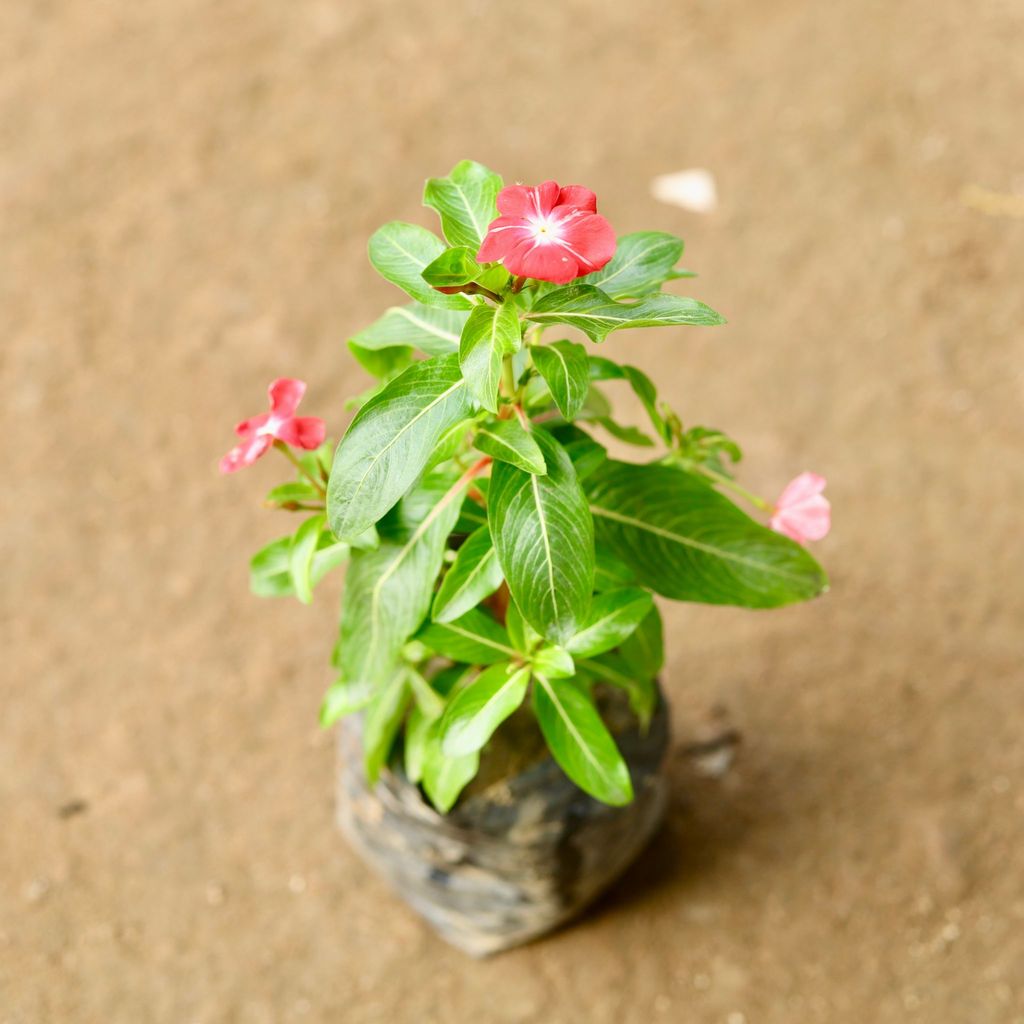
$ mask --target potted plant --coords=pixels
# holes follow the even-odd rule
[[[379,383],[352,403],[359,408],[336,449],[326,441],[323,420],[295,415],[305,385],[285,378],[270,385],[271,411],[237,425],[241,441],[220,463],[226,473],[250,464],[273,446],[291,461],[295,475],[268,495],[268,504],[302,514],[298,529],[260,551],[251,562],[252,589],[259,595],[293,595],[305,603],[324,574],[348,562],[334,666],[338,674],[320,710],[325,727],[342,719],[340,819],[350,837],[447,939],[476,955],[507,947],[552,928],[586,904],[626,866],[658,825],[666,798],[661,762],[668,738],[665,698],[657,680],[663,664],[662,622],[653,597],[764,609],[807,600],[825,591],[826,576],[801,542],[825,536],[830,519],[821,477],[802,473],[772,506],[734,482],[740,448],[721,431],[683,423],[640,369],[599,354],[597,346],[620,329],[720,325],[723,317],[694,299],[662,291],[666,283],[693,275],[676,268],[684,243],[663,231],[616,236],[589,190],[579,186],[508,186],[482,165],[467,160],[425,186],[424,203],[438,213],[445,240],[420,225],[390,222],[369,239],[369,261],[410,298],[352,337],[349,348]],[[650,421],[644,430],[617,422],[602,387],[618,380],[634,391]],[[612,459],[600,440],[607,435],[638,449],[637,461]],[[770,518],[765,526],[731,500],[734,495]]]

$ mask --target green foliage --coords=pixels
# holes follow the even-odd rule
[[[539,430],[534,436],[542,450],[549,473],[544,476],[533,475],[506,463],[494,462],[488,504],[488,518],[498,558],[513,598],[529,623],[552,643],[568,641],[588,612],[593,588],[594,564],[593,524],[587,502],[568,455],[553,437]]]
[[[468,612],[490,595],[502,584],[503,577],[487,524],[472,533],[459,549],[454,562],[446,574],[433,603],[432,619],[437,623],[448,623]]]
[[[495,420],[482,425],[478,428],[474,438],[474,446],[480,451],[499,461],[508,463],[528,473],[543,475],[548,472],[542,451],[532,433],[527,431],[517,420],[506,420]]]
[[[462,374],[471,393],[483,407],[493,413],[498,410],[498,394],[504,356],[514,353],[522,342],[518,313],[514,303],[506,301],[495,306],[480,305],[473,309],[463,329],[460,342],[459,357]]]
[[[592,677],[601,682],[617,687],[626,693],[631,708],[636,715],[642,728],[646,730],[656,707],[658,694],[655,677],[635,673],[619,653],[612,652],[593,659],[579,659],[576,664],[584,678]]]
[[[432,208],[440,214],[444,235],[452,246],[466,246],[475,251],[479,248],[490,222],[498,216],[495,200],[502,186],[502,178],[481,164],[466,159],[457,164],[447,177],[429,179],[424,188],[423,204]]]
[[[637,298],[659,290],[662,284],[676,276],[673,268],[681,257],[684,246],[683,240],[664,232],[644,231],[619,237],[615,257],[601,270],[580,279],[579,284],[598,287],[613,299]]]
[[[570,285],[545,295],[526,315],[529,320],[541,324],[560,324],[578,328],[594,342],[602,342],[611,331],[627,328],[679,325],[712,326],[725,323],[725,319],[702,303],[690,298],[664,294],[653,295],[629,304],[618,302],[599,289],[589,285]]]
[[[339,645],[341,678],[348,684],[378,687],[396,671],[402,646],[423,621],[431,602],[435,580],[441,568],[444,548],[460,508],[461,490],[452,486],[452,473],[437,470],[398,504],[379,525],[381,543],[376,550],[354,553],[349,567],[343,600]]]
[[[589,695],[570,681],[554,682],[538,675],[533,690],[533,706],[542,732],[554,758],[570,778],[585,792],[610,805],[624,805],[633,799],[633,791],[628,769]]]
[[[372,785],[377,781],[380,771],[387,761],[410,699],[410,690],[407,669],[403,666],[395,671],[380,689],[367,708],[363,728],[364,765],[368,781]]]
[[[491,616],[477,607],[452,622],[433,622],[424,627],[416,638],[437,654],[458,662],[480,665],[492,664],[516,655],[506,630]]]
[[[543,647],[533,655],[532,664],[535,673],[551,679],[563,679],[571,677],[575,674],[575,665],[572,656],[565,648],[549,645]]]
[[[459,692],[446,708],[440,727],[443,753],[452,756],[461,756],[478,751],[483,748],[499,725],[521,705],[526,695],[530,674],[529,667],[517,667],[505,661],[492,665],[481,673],[475,680]]]
[[[369,240],[369,259],[382,276],[412,297],[348,339],[352,354],[379,382],[345,408],[359,408],[340,444],[294,455],[300,472],[267,495],[267,506],[301,513],[296,530],[258,551],[250,565],[251,588],[263,596],[291,595],[308,604],[320,579],[349,560],[334,664],[339,672],[320,709],[323,724],[362,711],[365,767],[371,783],[400,750],[406,774],[442,814],[450,810],[478,769],[482,750],[509,715],[533,713],[555,760],[584,792],[615,806],[633,798],[629,771],[600,713],[609,686],[623,690],[644,728],[654,712],[664,660],[663,623],[651,592],[676,600],[766,608],[815,597],[828,585],[823,570],[802,547],[753,520],[716,488],[731,488],[761,509],[766,504],[728,479],[741,449],[722,431],[687,424],[660,397],[654,380],[636,366],[589,354],[585,345],[570,340],[543,341],[546,327],[578,329],[594,343],[629,328],[721,324],[724,318],[695,299],[664,293],[665,283],[690,274],[677,268],[684,243],[667,232],[624,234],[606,267],[567,286],[512,279],[501,263],[479,264],[475,255],[493,218],[502,179],[478,163],[463,160],[447,176],[426,182],[423,202],[439,214],[446,242],[422,226],[387,223]],[[616,380],[632,388],[649,422],[641,428],[617,420],[603,385]],[[647,465],[614,461],[594,435],[601,431],[641,449]]]
[[[599,541],[631,567],[642,584],[671,599],[764,608],[779,606],[814,597],[825,589],[828,582],[822,569],[803,547],[757,523],[699,477],[667,466],[645,466],[609,461],[586,481]]]
[[[590,387],[589,372],[586,350],[582,345],[568,341],[558,341],[552,344],[533,347],[532,354],[535,365],[547,384],[556,405],[564,418],[569,421],[575,419],[582,407]]]
[[[586,658],[593,657],[620,645],[629,637],[653,607],[653,599],[647,591],[637,587],[625,587],[603,593],[595,598],[588,618],[579,631],[566,645],[566,650],[571,654]]]
[[[462,286],[478,280],[486,269],[475,261],[474,250],[464,246],[458,246],[444,251],[429,264],[422,272],[423,279],[434,288],[448,288]]]
[[[466,417],[471,409],[465,382],[459,370],[457,356],[449,355],[414,364],[385,386],[359,411],[338,447],[330,476],[327,504],[330,526],[338,540],[348,540],[362,533],[392,507],[422,473],[435,446],[449,429]]]
[[[289,596],[299,596],[292,573],[292,551],[296,541],[296,535],[279,538],[256,553],[250,561],[250,589],[253,594],[264,597]],[[321,529],[316,533],[316,541],[303,579],[311,591],[331,570],[346,561],[349,555],[350,545],[336,541],[328,531]],[[306,527],[302,545],[308,545],[308,534],[314,527]],[[311,520],[322,524],[322,517],[313,516]]]
[[[423,279],[423,272],[446,248],[442,241],[424,227],[397,221],[382,226],[371,238],[368,247],[370,261],[381,276],[405,291],[414,299],[428,306],[450,309],[468,309],[472,303],[463,295],[446,295],[437,291]]]
[[[634,631],[619,645],[619,652],[630,676],[636,679],[649,681],[655,679],[662,670],[664,663],[663,623],[658,607],[652,603],[650,610]]]
[[[350,340],[348,347],[355,358],[366,371],[380,380],[390,380],[413,362],[413,349],[409,346],[396,346],[384,348],[365,348]]]
[[[431,355],[445,355],[458,350],[459,338],[470,311],[466,309],[437,308],[414,302],[406,305],[391,307],[375,322],[352,337],[349,344],[357,346],[362,350],[378,350],[410,346]]]

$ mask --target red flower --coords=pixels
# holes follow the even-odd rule
[[[511,274],[563,284],[600,269],[610,261],[616,249],[615,233],[607,220],[596,213],[596,195],[582,186],[572,185],[560,188],[555,181],[547,181],[537,186],[509,185],[498,194],[497,205],[502,216],[492,221],[477,255],[478,262],[500,261]]]
[[[271,445],[275,439],[306,449],[315,449],[323,443],[326,431],[324,420],[314,417],[295,417],[294,413],[306,389],[306,384],[299,380],[283,378],[271,383],[268,390],[271,406],[271,411],[238,423],[236,433],[244,440],[221,459],[219,468],[222,473],[230,473],[254,463]]]

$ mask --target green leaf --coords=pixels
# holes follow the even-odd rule
[[[433,722],[430,727],[424,752],[422,785],[433,805],[442,814],[447,814],[455,804],[463,789],[478,772],[480,755],[476,752],[458,757],[452,757],[444,754],[440,740],[440,722]]]
[[[387,763],[393,744],[409,703],[410,693],[407,670],[403,667],[396,671],[367,708],[363,726],[364,767],[369,785],[374,785],[379,777],[381,768]]]
[[[479,665],[491,664],[517,656],[506,631],[497,621],[484,611],[476,608],[452,622],[436,622],[426,625],[417,635],[417,639],[438,654],[456,661]]]
[[[407,717],[404,730],[403,768],[410,783],[418,784],[422,779],[428,737],[435,722],[425,716],[418,706],[413,706]]]
[[[672,434],[665,420],[662,416],[657,406],[657,390],[649,377],[637,368],[632,366],[624,366],[623,369],[633,390],[641,402],[656,432],[667,443],[671,441]]]
[[[606,416],[592,418],[598,424],[619,440],[640,447],[654,447],[654,441],[636,427],[620,424],[610,417]]]
[[[800,545],[760,525],[699,478],[672,467],[652,465],[643,466],[609,461],[586,482],[599,540],[634,570],[640,583],[671,599],[760,608],[774,607],[814,597],[826,588],[827,578],[819,565]]]
[[[620,236],[614,257],[603,269],[580,279],[579,284],[596,286],[614,299],[642,296],[658,290],[664,282],[678,276],[673,269],[682,255],[684,245],[683,240],[665,232],[645,231]]]
[[[564,444],[566,451],[572,461],[578,477],[581,481],[597,470],[607,460],[607,450],[600,444],[587,435]]]
[[[380,524],[381,541],[378,549],[354,553],[346,576],[337,661],[344,681],[379,686],[389,677],[396,667],[403,644],[418,627],[428,612],[447,539],[461,505],[461,488],[452,487],[452,474],[438,471],[425,478]]]
[[[439,733],[442,741],[442,752],[447,756],[461,756],[480,750],[489,740],[498,726],[520,706],[526,694],[530,675],[529,667],[516,668],[505,661],[491,666],[483,672],[448,704],[441,722]]]
[[[378,689],[367,680],[348,681],[340,678],[327,690],[320,709],[319,718],[321,726],[325,728],[332,725],[342,717],[363,710],[374,698]]]
[[[319,514],[310,517],[301,524],[293,538],[289,554],[289,572],[296,595],[303,604],[312,603],[312,586],[311,574],[314,555],[322,532],[326,524],[326,515]]]
[[[264,597],[288,596],[296,594],[290,570],[290,562],[293,537],[288,536],[276,540],[254,555],[250,563],[250,589],[254,595]],[[350,548],[348,544],[337,542],[328,532],[323,532],[318,541],[318,548],[314,551],[310,574],[310,582],[313,587],[330,571],[348,558]]]
[[[487,516],[485,508],[471,497],[467,497],[463,503],[459,518],[452,532],[469,535],[483,525],[487,525]],[[482,484],[483,480],[479,479],[475,481],[476,485]]]
[[[571,678],[575,673],[575,666],[572,656],[566,649],[555,646],[545,646],[535,653],[532,660],[533,671],[550,679]]]
[[[570,421],[576,418],[586,399],[590,385],[587,355],[584,345],[562,340],[549,345],[539,345],[532,347],[531,352],[534,364],[548,385],[555,403],[565,419]]]
[[[596,547],[595,589],[600,592],[605,592],[636,583],[636,576],[626,564],[602,547]]]
[[[444,251],[423,270],[423,279],[434,288],[455,287],[465,285],[478,280],[485,271],[485,267],[477,263],[474,254],[476,250],[463,246],[458,246]]]
[[[459,357],[462,372],[474,397],[490,412],[496,413],[498,406],[498,391],[501,378],[503,357],[516,351],[521,342],[521,332],[517,310],[513,302],[504,302],[496,306],[479,304],[471,313],[461,335]]]
[[[319,502],[323,495],[308,481],[303,479],[298,481],[286,483],[273,488],[267,495],[264,501],[264,505],[281,507],[301,503]]]
[[[488,527],[484,525],[470,535],[459,549],[455,560],[445,576],[433,604],[432,618],[436,622],[445,623],[457,619],[476,606],[499,587],[503,579]]]
[[[618,329],[673,325],[700,325],[709,326],[725,323],[725,319],[705,305],[691,298],[664,294],[649,296],[631,304],[619,303],[599,289],[589,285],[571,285],[551,293],[543,298],[525,315],[531,321],[543,324],[556,323],[575,327],[587,335],[592,341],[601,342],[611,332]]]
[[[468,418],[460,421],[450,428],[439,438],[426,466],[427,471],[453,458],[467,446],[467,441],[470,429],[474,423],[474,418]]]
[[[425,185],[423,203],[440,213],[444,235],[453,246],[469,246],[475,252],[479,247],[491,221],[497,217],[496,197],[502,186],[502,178],[482,165],[473,161],[465,160],[456,165],[447,177],[429,179]]]
[[[650,611],[637,628],[620,646],[619,653],[630,672],[638,678],[651,680],[658,676],[664,664],[663,622],[657,606],[653,605]]]
[[[511,642],[516,651],[529,656],[543,639],[524,618],[513,600],[510,599],[507,608],[505,625]]]
[[[426,305],[450,309],[469,309],[472,304],[463,295],[446,295],[437,291],[422,278],[422,271],[446,249],[443,242],[428,230],[417,225],[396,221],[384,225],[371,236],[368,247],[370,261],[381,276],[405,291],[416,300]]]
[[[503,462],[494,462],[488,500],[488,514],[491,533],[509,590],[527,621],[553,643],[562,643],[572,636],[588,613],[593,589],[594,567],[593,525],[586,500],[569,457],[555,439],[541,430],[533,435],[542,450],[549,473],[544,476],[532,475]]]
[[[377,350],[410,345],[430,355],[445,355],[458,350],[459,339],[464,325],[469,315],[469,311],[437,308],[415,302],[404,306],[393,306],[371,325],[355,335],[349,342],[365,350]]]
[[[636,367],[627,365],[620,365],[604,357],[589,356],[589,375],[591,380],[626,380],[642,403],[656,431],[665,442],[671,441],[671,432],[657,407],[657,392],[655,386],[648,376]]]
[[[611,652],[594,659],[581,659],[576,663],[581,672],[623,690],[627,694],[630,707],[640,722],[642,729],[647,729],[657,704],[658,692],[654,676],[634,673],[620,656]]]
[[[408,490],[427,464],[436,445],[448,430],[471,413],[470,400],[454,354],[414,364],[384,387],[359,411],[338,447],[329,480],[327,506],[331,529],[339,540],[351,540],[373,524]]]
[[[354,357],[368,373],[380,380],[390,380],[413,362],[413,349],[408,346],[397,346],[373,349],[365,348],[350,340],[348,346]]]
[[[533,689],[534,707],[541,730],[554,758],[573,782],[586,792],[602,802],[616,806],[625,805],[633,799],[633,791],[628,768],[591,700],[572,682],[556,684],[538,675]]]
[[[407,669],[408,679],[418,710],[430,720],[434,720],[440,717],[444,710],[445,704],[444,700],[433,688],[426,678],[417,670],[411,667]]]
[[[528,473],[543,475],[547,473],[547,467],[541,450],[531,431],[527,431],[517,420],[507,419],[488,422],[479,426],[474,438],[474,446],[480,451],[499,461],[511,464]]]
[[[585,658],[593,657],[616,647],[629,637],[653,607],[653,600],[649,592],[637,587],[626,587],[600,594],[594,600],[589,617],[580,630],[565,646],[571,654]]]

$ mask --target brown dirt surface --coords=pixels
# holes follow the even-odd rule
[[[188,1024],[473,1022],[767,1024],[782,1022],[1024,1022],[1024,710],[1022,545],[1024,350],[1024,222],[1015,203],[977,198],[1023,192],[1024,8],[1020,0],[571,2],[515,4],[229,0],[32,0],[0,7],[0,302],[5,494],[2,539],[3,674],[0,719],[0,1023]],[[366,384],[343,342],[397,296],[365,262],[365,239],[385,219],[430,220],[418,204],[422,181],[470,155],[514,179],[580,181],[594,188],[618,231],[660,227],[686,237],[691,291],[728,315],[729,327],[616,335],[606,349],[649,370],[688,420],[723,427],[746,443],[745,482],[769,494],[803,468],[828,475],[836,529],[816,550],[832,572],[833,591],[814,604],[773,613],[667,606],[676,742],[702,737],[723,715],[744,737],[730,771],[703,775],[677,753],[674,802],[665,834],[614,892],[581,923],[531,947],[479,964],[442,945],[341,842],[333,823],[333,740],[315,725],[336,615],[337,580],[308,608],[248,596],[245,558],[286,527],[259,500],[281,471],[270,462],[227,480],[215,472],[235,420],[262,410],[267,380],[289,374],[312,382],[303,409],[344,428],[343,397]],[[721,209],[701,217],[650,199],[651,177],[695,165],[714,171]]]

